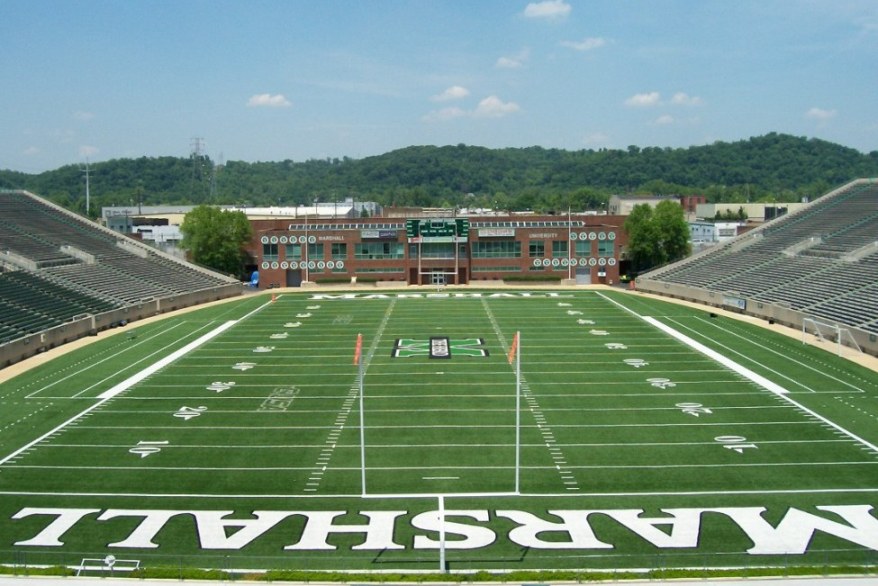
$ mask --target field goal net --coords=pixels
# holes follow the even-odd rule
[[[837,352],[838,356],[842,356],[842,347],[847,346],[853,348],[861,353],[863,352],[851,333],[850,329],[842,327],[838,325],[819,321],[811,318],[804,318],[802,325],[802,340],[805,344],[805,338],[807,334],[812,334],[820,341],[826,343],[835,343],[837,346]]]

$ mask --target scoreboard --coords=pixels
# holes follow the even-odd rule
[[[453,242],[455,238],[459,241],[466,240],[469,230],[469,218],[432,218],[430,219],[407,219],[406,224],[407,239],[424,242]]]

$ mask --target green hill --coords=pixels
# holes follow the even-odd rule
[[[775,201],[796,201],[803,197],[814,197],[856,177],[878,177],[878,150],[868,154],[826,141],[773,133],[740,141],[674,149],[658,147],[569,151],[537,147],[495,149],[473,146],[413,146],[362,159],[336,159],[247,163],[235,160],[218,167],[208,158],[146,157],[105,161],[91,165],[92,215],[104,205],[200,203],[292,204],[319,201],[340,201],[347,197],[377,201],[383,205],[470,206],[551,211],[593,209],[603,207],[611,193],[651,193],[704,194],[712,202]],[[0,188],[25,188],[75,210],[84,211],[84,175],[79,165],[70,165],[36,175],[0,170]]]

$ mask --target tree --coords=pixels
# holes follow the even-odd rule
[[[251,238],[251,226],[245,214],[240,211],[228,211],[208,205],[201,205],[196,207],[186,215],[180,229],[183,235],[181,247],[189,252],[192,261],[223,273],[230,274],[242,277],[246,254],[243,247]]]
[[[640,204],[635,206],[625,222],[624,228],[628,235],[628,254],[634,268],[638,272],[684,258],[690,251],[690,233],[682,207],[674,201],[666,200],[659,203],[654,209],[647,204]]]
[[[626,219],[623,227],[628,235],[628,255],[632,263],[634,270],[638,272],[654,265],[654,244],[655,238],[652,232],[652,223],[653,209],[649,204],[637,204]]]
[[[659,203],[656,207],[653,215],[654,233],[657,238],[656,249],[658,256],[656,264],[664,264],[677,261],[687,256],[691,252],[690,237],[690,230],[682,207],[676,201],[666,200]]]

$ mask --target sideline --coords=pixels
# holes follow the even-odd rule
[[[769,331],[775,332],[802,342],[803,337],[801,330],[786,326],[779,323],[769,324],[767,320],[748,315],[730,311],[722,308],[636,290],[632,290],[606,287],[602,290],[611,290],[626,294],[634,298],[641,297],[683,306],[701,311],[706,314],[713,313],[727,317],[739,322],[750,324]],[[878,372],[878,356],[874,356],[864,353],[858,353],[853,349],[845,347],[840,357],[846,360],[860,365],[874,372]],[[838,358],[837,345],[833,342],[822,341],[813,334],[805,334],[804,343],[821,349]]]
[[[640,586],[650,584],[696,584],[710,586],[863,586],[876,584],[878,577],[866,576],[848,576],[835,578],[818,576],[789,578],[780,576],[774,577],[738,579],[732,578],[695,578],[671,580],[651,579],[609,580],[596,582],[594,584],[612,586]],[[21,576],[19,577],[0,577],[0,586],[68,586],[72,584],[79,586],[104,586],[108,583],[122,585],[129,583],[145,586],[167,586],[171,584],[185,584],[201,586],[213,586],[226,583],[225,579],[221,581],[158,579],[139,579],[112,577],[39,577]],[[516,582],[466,582],[472,586],[482,586],[515,585]],[[307,586],[337,586],[343,582],[308,581]],[[459,582],[418,582],[419,586],[435,586],[449,584],[459,584]],[[234,580],[236,584],[265,585],[265,582]],[[290,586],[303,586],[301,582],[281,582]],[[552,586],[552,582],[539,584],[541,586]],[[613,572],[608,571],[606,576],[611,577]]]
[[[82,417],[149,376],[210,340],[226,331],[239,322],[251,316],[266,307],[269,303],[264,303],[239,319],[227,321],[213,330],[144,369],[106,391],[98,396],[98,401],[59,425],[20,448],[0,459],[0,466],[10,461]]]
[[[0,459],[0,466],[10,461],[82,417],[155,372],[199,346],[230,328],[237,321],[230,321],[223,324],[201,337],[132,376],[98,396],[98,401],[57,426],[6,456]]]
[[[435,289],[427,285],[400,285],[396,287],[352,286],[344,284],[305,288],[278,288],[240,295],[185,308],[131,322],[124,326],[99,332],[96,336],[86,336],[0,369],[0,383],[39,366],[64,354],[109,336],[117,335],[153,322],[177,316],[211,306],[239,301],[250,296],[269,296],[273,294],[335,292],[341,291],[374,292],[384,292],[394,290],[408,290]],[[802,332],[778,323],[770,324],[762,319],[729,311],[725,309],[660,295],[608,285],[571,286],[567,287],[558,284],[544,285],[539,284],[511,285],[490,281],[478,281],[465,285],[447,285],[443,288],[450,291],[483,290],[551,290],[575,293],[588,292],[613,291],[635,297],[642,297],[693,308],[705,313],[712,312],[802,341]],[[867,354],[855,354],[851,351],[843,353],[842,358],[878,373],[878,358]],[[806,334],[805,342],[837,357],[836,344],[821,341],[813,334]]]
[[[799,409],[857,442],[878,455],[878,447],[789,397],[789,391],[783,387],[749,369],[652,317],[641,315],[630,308],[598,292],[599,296],[653,326],[682,343],[714,360],[745,378],[753,382]]]
[[[0,384],[4,383],[19,375],[29,371],[68,353],[109,337],[116,336],[155,322],[182,315],[205,308],[247,299],[247,295],[241,295],[196,305],[130,322],[123,326],[100,331],[95,336],[85,336],[12,364],[0,370]]]

